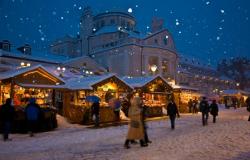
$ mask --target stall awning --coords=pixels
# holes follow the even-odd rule
[[[151,82],[159,78],[160,79],[165,83],[171,87],[165,79],[159,75],[155,75],[157,76],[152,76],[136,77],[128,77],[128,76],[120,78],[123,80],[134,88],[141,88],[145,86]]]
[[[68,80],[65,85],[66,87],[67,88],[71,90],[93,90],[93,86],[97,85],[97,84],[101,83],[101,82],[113,77],[116,78],[127,86],[129,87],[127,88],[133,89],[133,87],[132,87],[124,81],[118,77],[114,74],[108,74],[104,75],[100,75],[100,76],[95,75],[87,77],[82,76],[77,78],[73,78]]]
[[[51,72],[41,65],[36,65],[36,66],[21,68],[5,72],[1,74],[0,75],[0,80],[4,80],[16,77],[23,74],[34,73],[36,71],[42,73],[40,74],[44,74],[48,75],[48,78],[52,78],[59,82],[64,83],[64,80]]]
[[[62,85],[46,85],[32,84],[25,84],[19,83],[16,85],[18,85],[25,88],[33,88],[48,89],[66,89],[66,86]]]

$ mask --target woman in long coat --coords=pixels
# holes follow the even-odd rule
[[[142,108],[141,110],[142,101],[140,97],[134,97],[131,102],[131,106],[129,109],[129,113],[128,113],[130,120],[129,128],[126,141],[125,142],[124,147],[128,149],[129,147],[130,149],[129,142],[132,140],[140,140],[140,144],[142,148],[143,147],[147,146],[144,141],[144,127],[142,121]]]

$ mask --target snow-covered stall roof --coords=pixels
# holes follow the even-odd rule
[[[112,77],[115,77],[122,81],[125,84],[132,89],[134,89],[131,86],[121,79],[114,74],[108,74],[104,75],[95,75],[87,77],[81,76],[81,77],[69,79],[70,80],[66,81],[66,88],[70,89],[71,90],[92,90],[94,85],[99,83],[103,81]]]
[[[38,88],[53,89],[68,89],[63,85],[45,85],[33,84],[29,84],[17,83],[17,85],[18,85],[25,88]]]
[[[157,76],[138,77],[127,77],[129,76],[122,77],[122,81],[123,80],[134,88],[140,88],[146,85],[151,82],[157,78],[161,78],[164,82],[168,84],[168,82],[163,78],[159,75],[155,75]]]
[[[241,94],[246,95],[250,95],[250,92],[245,91],[241,90],[231,89],[227,89],[229,90],[224,90],[221,92],[225,95],[232,95]]]
[[[47,69],[41,65],[37,65],[35,66],[28,67],[22,68],[21,68],[14,70],[9,71],[2,73],[0,73],[0,80],[2,80],[12,78],[17,76],[28,72],[31,71],[38,69],[41,69],[50,75],[54,77],[60,81],[64,83],[64,80],[63,79],[59,77],[55,74],[51,72]]]

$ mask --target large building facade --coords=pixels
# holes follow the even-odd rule
[[[136,21],[132,14],[120,12],[110,12],[93,15],[91,9],[87,7],[84,10],[81,20],[81,26],[80,35],[78,41],[81,45],[76,49],[70,49],[73,50],[80,50],[81,54],[89,56],[109,71],[116,73],[122,76],[137,76],[159,74],[168,79],[176,80],[176,70],[178,62],[178,56],[173,39],[169,31],[163,28],[163,24],[162,20],[153,19],[152,24],[152,30],[150,34],[142,34],[136,30]],[[50,51],[57,54],[56,50],[60,50],[58,46],[64,42],[62,38],[59,43],[55,42],[50,46]],[[73,55],[69,52],[70,56]],[[73,54],[74,56],[79,54]]]
[[[83,12],[80,22],[80,35],[77,37],[71,37],[67,36],[54,42],[50,47],[50,51],[55,54],[64,55],[71,57],[87,56],[96,61],[96,63],[100,65],[109,72],[115,73],[121,76],[141,76],[154,75],[158,74],[170,82],[181,85],[197,88],[204,94],[216,94],[224,89],[235,88],[235,82],[219,75],[215,69],[209,66],[200,64],[199,60],[188,59],[179,55],[175,46],[173,38],[170,32],[163,27],[163,20],[155,18],[152,21],[151,28],[151,32],[144,34],[136,30],[136,20],[131,13],[117,12],[107,12],[94,15],[90,7],[86,7]],[[81,62],[81,58],[76,58],[74,62],[80,69],[84,68],[84,64]]]

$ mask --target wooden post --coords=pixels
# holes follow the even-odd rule
[[[10,94],[10,98],[14,99],[14,86],[15,84],[13,78],[11,78],[11,85]]]

